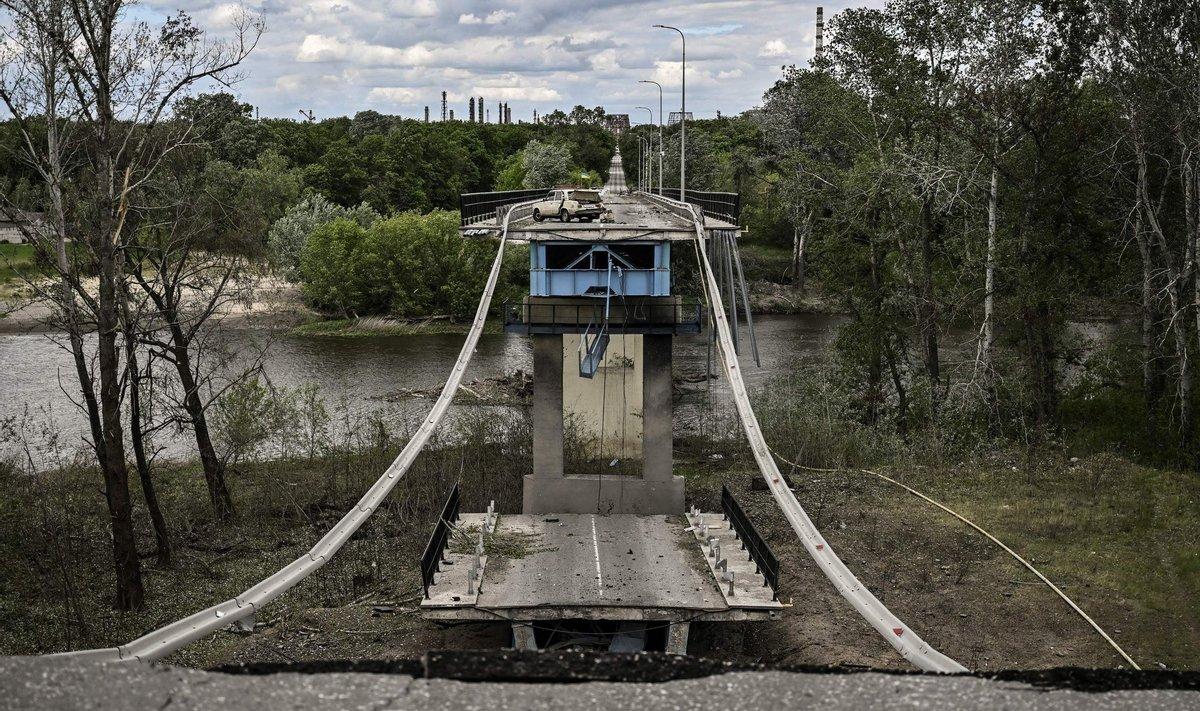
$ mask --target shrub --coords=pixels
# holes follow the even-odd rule
[[[488,242],[463,239],[458,232],[459,220],[456,213],[438,210],[424,215],[414,212],[404,212],[366,227],[343,217],[316,228],[305,246],[301,263],[302,292],[309,303],[319,310],[350,316],[386,314],[404,318],[444,315],[458,320],[472,316],[493,260],[495,246]],[[517,273],[514,267],[505,271],[515,283]],[[500,299],[516,287],[501,289]],[[519,255],[505,264],[512,266]]]
[[[316,194],[294,205],[279,219],[272,226],[268,235],[268,248],[273,265],[289,279],[295,280],[300,278],[301,259],[308,239],[317,228],[339,218],[348,219],[363,227],[369,227],[381,218],[366,202],[350,209],[332,203],[320,194]]]

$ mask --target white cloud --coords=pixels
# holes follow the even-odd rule
[[[241,99],[259,105],[264,116],[295,116],[296,107],[312,108],[321,116],[351,115],[367,107],[419,117],[422,105],[437,106],[442,90],[449,91],[457,115],[467,113],[466,97],[483,94],[490,108],[493,100],[510,101],[522,117],[581,104],[626,114],[637,104],[657,107],[657,88],[636,83],[643,78],[663,83],[665,107],[679,104],[679,35],[650,27],[658,21],[683,27],[688,36],[687,106],[700,117],[735,113],[760,103],[763,91],[779,77],[779,64],[810,58],[816,5],[788,0],[647,3],[642,0],[604,0],[583,4],[549,0],[185,0],[141,0],[136,17],[156,25],[179,8],[194,15],[198,24],[218,37],[228,37],[229,20],[243,4],[251,12],[262,12],[269,30],[242,69],[246,79],[234,89]],[[860,5],[880,8],[885,0],[861,0]]]
[[[788,56],[790,51],[785,42],[781,39],[772,39],[764,44],[760,49],[758,53],[759,57],[770,57],[775,58]]]
[[[368,93],[367,98],[368,102],[399,105],[419,103],[422,99],[428,101],[428,92],[408,87],[374,87]]]
[[[534,85],[524,78],[512,75],[496,80],[490,80],[474,86],[471,91],[471,95],[481,95],[489,99],[508,101],[556,101],[561,99],[562,95],[554,88],[544,85]]]
[[[593,70],[600,72],[615,72],[621,68],[618,59],[617,50],[609,48],[591,56],[589,60]]]
[[[317,34],[310,34],[305,37],[295,57],[297,61],[308,62],[346,61],[371,65],[395,65],[400,66],[429,64],[434,58],[434,53],[422,44],[418,44],[403,48],[396,48],[353,41],[347,42],[335,37]]]
[[[403,16],[414,17],[433,17],[439,14],[438,6],[436,0],[391,0],[387,3],[389,9]]]

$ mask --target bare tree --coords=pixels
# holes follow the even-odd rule
[[[211,505],[218,518],[229,518],[236,514],[227,483],[225,463],[215,450],[207,415],[208,406],[219,393],[210,384],[211,370],[205,361],[214,351],[215,327],[232,304],[248,302],[252,295],[252,281],[248,278],[245,260],[235,252],[223,253],[212,248],[227,206],[205,192],[201,175],[190,167],[193,162],[186,158],[173,162],[151,189],[155,192],[157,208],[127,250],[127,269],[153,306],[153,316],[162,328],[143,333],[140,340],[153,348],[154,357],[173,366],[181,386],[177,402],[180,422],[193,430],[204,473]],[[233,381],[259,369],[257,361]]]
[[[122,348],[117,341],[127,327],[124,255],[126,235],[137,228],[138,214],[131,203],[169,155],[191,141],[189,124],[171,121],[173,102],[201,82],[225,79],[253,48],[262,29],[261,20],[242,14],[236,21],[231,40],[211,41],[181,12],[156,29],[129,17],[125,0],[12,0],[2,5],[8,17],[3,99],[25,136],[39,136],[39,141],[26,140],[26,150],[48,190],[57,232],[57,267],[64,294],[69,286],[73,295],[59,297],[76,359],[80,387],[92,430],[94,449],[102,472],[111,520],[117,583],[115,605],[120,609],[141,609],[144,595],[134,536],[122,420],[123,387],[130,369],[122,369]],[[83,357],[75,304],[83,304],[95,328],[98,386]],[[96,289],[86,288],[79,269],[63,258],[67,234],[99,279]],[[38,122],[53,127],[42,151]],[[65,148],[60,131],[71,132],[70,148]],[[69,105],[69,117],[60,109]]]
[[[1200,281],[1197,277],[1197,260],[1200,249],[1200,78],[1200,18],[1171,3],[1142,3],[1135,0],[1106,0],[1098,5],[1097,23],[1102,36],[1099,69],[1122,105],[1129,162],[1117,161],[1117,170],[1131,185],[1133,234],[1143,261],[1143,332],[1154,328],[1152,292],[1165,292],[1168,308],[1166,328],[1160,339],[1173,341],[1175,364],[1175,396],[1181,445],[1188,446],[1195,442],[1195,416],[1192,408],[1194,371],[1191,359],[1200,339]],[[1153,374],[1148,367],[1144,375],[1148,399],[1153,398]],[[1160,290],[1151,286],[1156,273],[1164,274],[1165,283]],[[1143,358],[1153,357],[1148,338]]]

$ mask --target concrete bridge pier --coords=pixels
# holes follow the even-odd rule
[[[620,372],[620,381],[613,375],[583,379],[575,366],[578,337],[572,335],[569,345],[562,334],[533,334],[533,473],[525,477],[523,491],[523,513],[675,514],[684,512],[684,480],[673,475],[672,430],[671,334],[628,334],[613,336],[602,368]],[[627,459],[642,459],[641,475],[566,474],[564,464],[564,419],[569,416],[582,437],[599,441],[599,451]]]

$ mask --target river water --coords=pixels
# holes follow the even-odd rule
[[[462,334],[395,336],[310,337],[281,334],[266,338],[261,331],[233,329],[227,338],[237,353],[233,362],[246,361],[252,351],[265,345],[264,370],[273,385],[284,388],[317,383],[334,420],[385,408],[414,423],[424,417],[431,401],[414,400],[398,407],[385,396],[403,390],[440,388],[462,345]],[[66,445],[81,443],[86,430],[85,420],[68,395],[75,390],[73,368],[68,353],[43,333],[1,333],[0,338],[0,421],[27,413],[36,424],[58,432]],[[828,357],[843,316],[816,314],[780,316],[759,316],[754,321],[762,367],[755,367],[743,324],[740,362],[751,391],[804,357]],[[531,341],[523,335],[499,333],[482,336],[465,381],[532,369]],[[674,349],[675,372],[703,373],[708,356],[708,335],[677,337]],[[1116,323],[1100,321],[1072,325],[1082,344],[1111,340],[1117,330]],[[942,353],[949,362],[973,357],[972,332],[952,332]],[[186,437],[165,443],[168,456],[191,456]],[[0,442],[0,455],[15,453],[17,444]],[[724,391],[723,381],[714,381],[712,388],[718,399]]]
[[[260,331],[233,329],[226,336],[235,353],[234,368],[265,346],[264,372],[274,386],[291,388],[316,383],[334,419],[386,407],[396,408],[383,398],[398,391],[441,387],[460,349],[464,336],[459,334],[428,334],[404,336],[311,337],[281,334],[268,337]],[[86,431],[85,419],[72,401],[76,387],[70,354],[44,333],[0,333],[0,419],[22,416],[26,411],[38,426],[46,425],[60,433],[63,442],[80,442]],[[762,316],[754,320],[762,368],[754,367],[744,323],[742,327],[741,360],[746,377],[751,386],[776,373],[801,356],[828,353],[841,317],[826,315]],[[530,339],[520,334],[483,334],[465,380],[503,375],[518,369],[531,372],[532,354]],[[676,338],[674,352],[676,371],[703,373],[708,355],[707,334]],[[431,403],[425,399],[403,409],[419,421]],[[186,453],[186,439],[166,446],[169,454]],[[13,454],[15,443],[0,443],[0,454]]]

